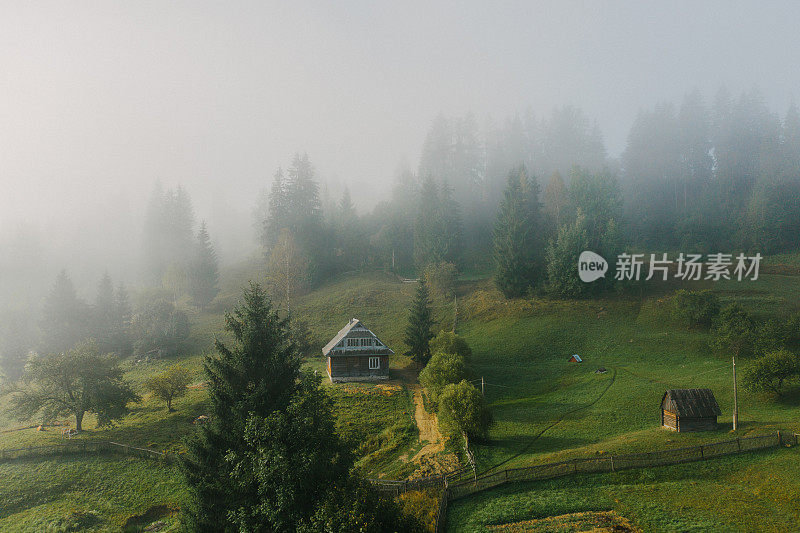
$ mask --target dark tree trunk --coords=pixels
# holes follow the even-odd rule
[[[84,416],[84,412],[77,412],[75,413],[76,421],[76,431],[81,432],[82,430],[82,420]]]

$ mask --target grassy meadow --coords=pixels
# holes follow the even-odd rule
[[[800,488],[797,481],[800,474],[800,450],[793,448],[757,452],[750,454],[724,457],[702,462],[613,473],[566,477],[546,481],[516,484],[476,494],[450,503],[447,518],[447,532],[461,532],[485,531],[487,527],[579,512],[612,510],[643,530],[650,532],[778,532],[792,531],[800,521]],[[551,522],[540,528],[510,529],[519,532],[577,531],[572,529],[555,529]]]
[[[710,333],[684,327],[673,319],[668,298],[675,287],[653,285],[653,292],[613,295],[597,300],[563,301],[539,298],[505,301],[488,278],[468,275],[458,285],[458,331],[474,349],[469,371],[485,380],[485,394],[495,422],[484,441],[471,443],[479,472],[599,453],[627,452],[674,447],[729,438],[732,407],[730,359],[709,349]],[[765,531],[797,514],[800,494],[797,450],[780,450],[714,460],[706,463],[583,477],[504,487],[453,503],[448,514],[449,531],[474,531],[485,526],[582,511],[614,509],[646,531],[748,530],[739,513],[752,512]],[[408,383],[415,376],[401,339],[415,286],[383,272],[345,274],[297,298],[295,313],[307,321],[316,343],[322,345],[353,317],[359,318],[396,352],[391,365],[397,377],[387,384],[326,385],[336,404],[338,432],[354,444],[361,468],[370,476],[398,480],[412,473],[408,459],[420,449],[413,417],[414,407]],[[85,520],[88,530],[118,530],[125,521],[158,505],[182,507],[185,493],[179,473],[139,459],[108,457],[67,457],[59,459],[23,460],[0,464],[0,478],[11,480],[0,489],[0,530],[59,530],[56,521]],[[192,342],[178,358],[146,363],[125,360],[126,376],[142,390],[143,380],[177,361],[191,369],[195,379],[187,395],[175,401],[175,413],[147,395],[117,427],[100,429],[90,416],[79,439],[104,439],[176,453],[183,451],[183,439],[196,429],[191,421],[208,410],[201,363],[203,355],[212,350],[214,337],[225,340],[223,311],[235,305],[242,286],[261,275],[259,263],[253,260],[224,271],[219,298],[207,312],[192,312]],[[739,302],[758,315],[786,314],[800,307],[800,254],[771,258],[758,281],[707,283],[725,302]],[[660,429],[660,400],[665,389],[677,387],[712,387],[723,411],[717,432],[678,434]],[[740,390],[740,436],[783,430],[800,431],[800,398],[790,395],[778,402]],[[11,429],[29,425],[10,416],[7,397],[0,397],[0,449],[59,442],[59,430]],[[434,301],[434,312],[441,330],[452,328],[453,302]],[[324,375],[324,359],[312,356],[305,366]],[[741,510],[722,513],[722,502],[739,502]],[[579,364],[566,362],[575,352],[585,360]],[[602,365],[608,372],[594,373]]]

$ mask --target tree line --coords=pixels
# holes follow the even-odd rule
[[[667,102],[639,113],[629,133],[626,149],[619,159],[608,158],[600,129],[575,107],[562,107],[539,119],[532,113],[514,117],[498,127],[488,120],[481,126],[473,116],[435,118],[424,141],[418,168],[399,171],[389,198],[374,205],[371,211],[358,213],[346,188],[338,202],[321,202],[319,181],[307,155],[296,155],[285,174],[279,169],[258,213],[262,243],[275,273],[274,284],[289,307],[292,294],[339,271],[378,267],[409,275],[422,272],[427,266],[447,264],[460,269],[494,270],[499,289],[509,298],[539,291],[562,297],[589,296],[610,288],[615,282],[609,277],[592,284],[579,283],[574,273],[578,253],[588,249],[611,258],[624,249],[684,250],[703,253],[738,250],[771,253],[799,248],[800,239],[800,115],[793,104],[781,118],[771,112],[755,89],[735,99],[722,89],[708,106],[699,91],[688,93],[679,107]]]

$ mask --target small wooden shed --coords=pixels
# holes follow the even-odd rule
[[[568,361],[569,362],[581,363],[582,361],[581,357],[577,354],[573,354]]]
[[[717,426],[717,417],[722,413],[713,393],[710,389],[670,389],[663,394],[661,405],[661,418],[662,426],[678,432],[689,431],[700,431],[715,430]]]
[[[331,382],[360,381],[367,381],[385,379],[389,379],[389,358],[394,352],[378,339],[376,335],[357,319],[353,317],[322,350],[323,356],[327,357],[327,372]]]

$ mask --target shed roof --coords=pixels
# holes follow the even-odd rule
[[[670,389],[665,392],[662,401],[662,408],[673,412],[682,417],[695,418],[700,418],[717,416],[722,413],[711,389],[704,388],[702,389]]]

